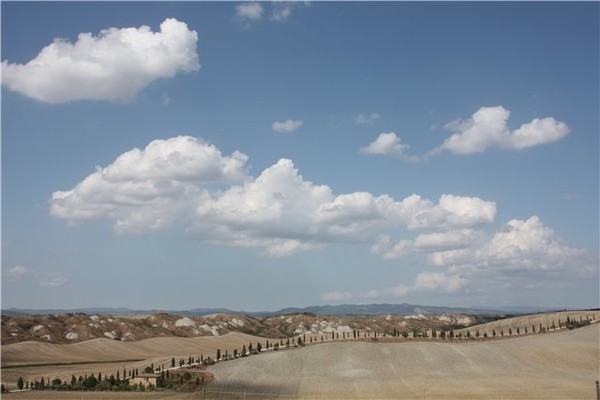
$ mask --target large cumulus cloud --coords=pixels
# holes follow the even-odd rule
[[[377,196],[367,192],[356,192],[336,195],[329,186],[312,183],[304,178],[290,159],[281,159],[254,178],[247,173],[247,156],[237,151],[226,157],[214,146],[192,137],[181,136],[168,139],[152,141],[144,150],[136,149],[125,152],[107,167],[98,168],[70,190],[54,192],[49,203],[52,216],[74,223],[94,219],[108,219],[113,221],[115,230],[122,233],[147,231],[168,228],[179,222],[186,224],[189,234],[202,241],[232,245],[261,248],[268,256],[287,256],[299,251],[321,248],[335,242],[371,243],[384,229],[396,227],[408,230],[439,231],[468,228],[493,222],[496,214],[496,203],[477,198],[443,194],[437,203],[414,194],[400,200],[384,194]],[[213,183],[221,184],[216,190]]]

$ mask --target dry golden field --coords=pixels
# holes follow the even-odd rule
[[[216,380],[208,386],[205,398],[210,399],[445,399],[595,399],[594,383],[600,375],[600,312],[591,312],[568,312],[570,318],[593,316],[594,323],[590,326],[572,330],[564,329],[542,334],[513,336],[494,340],[455,341],[431,340],[416,341],[403,339],[390,342],[391,338],[380,339],[380,343],[350,340],[321,343],[290,351],[270,351],[260,355],[219,363],[209,368]],[[68,345],[28,342],[2,346],[2,382],[13,388],[19,376],[31,381],[41,377],[68,380],[72,374],[115,374],[117,370],[136,368],[142,369],[151,364],[170,366],[171,357],[186,359],[190,356],[215,356],[217,349],[232,351],[250,343],[265,343],[266,339],[239,333],[232,333],[222,336],[190,338],[158,338],[135,342],[124,342],[102,339]],[[11,393],[5,397],[11,399],[183,399],[202,398],[200,393],[186,394],[171,392],[137,393],[107,392],[73,393],[45,391],[41,392]],[[507,329],[525,325],[566,321],[566,314],[550,313],[513,318],[471,328],[475,330]]]
[[[362,342],[328,343],[288,352],[273,352],[260,357],[252,357],[234,362],[217,364],[211,369],[216,380],[209,386],[210,392],[224,392],[206,398],[271,399],[467,399],[595,399],[595,382],[600,374],[600,324],[595,324],[581,329],[500,340],[457,342],[372,343]]]

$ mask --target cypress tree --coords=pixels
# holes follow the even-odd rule
[[[22,390],[24,385],[23,378],[21,377],[19,377],[17,383],[17,388],[20,390]]]

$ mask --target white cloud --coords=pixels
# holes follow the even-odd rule
[[[511,112],[500,105],[495,107],[483,107],[476,111],[470,119],[463,121],[459,120],[447,123],[444,127],[454,133],[437,148],[428,153],[428,157],[446,150],[456,154],[469,154],[480,153],[492,147],[517,150],[553,142],[563,139],[569,132],[569,128],[565,123],[558,121],[551,117],[540,119],[536,118],[513,131],[506,125]]]
[[[495,202],[486,201],[477,197],[468,197],[443,194],[440,198],[437,206],[428,200],[423,199],[417,195],[410,196],[403,200],[403,217],[409,229],[423,229],[448,230],[492,223],[496,215],[496,206]]]
[[[450,248],[465,247],[472,245],[481,240],[482,232],[471,229],[460,229],[444,232],[437,232],[425,234],[421,234],[417,236],[414,242],[414,247],[420,250],[426,250]]]
[[[427,228],[429,223],[439,226],[470,225],[489,221],[495,214],[495,204],[481,201],[483,208],[493,207],[494,213],[487,212],[480,216],[481,211],[476,209],[460,210],[462,215],[414,195],[398,202],[386,195],[376,197],[366,191],[335,196],[327,185],[316,185],[303,179],[291,160],[283,159],[266,169],[254,180],[228,190],[202,202],[197,209],[197,215],[193,232],[199,239],[220,243],[251,247],[265,247],[268,255],[286,256],[297,251],[318,248],[330,243],[341,242],[369,242],[385,226],[405,226],[409,228]],[[441,205],[448,195],[443,195]]]
[[[431,291],[451,293],[458,291],[468,283],[468,280],[463,278],[457,274],[447,275],[445,273],[437,272],[422,272],[417,277],[413,289],[415,291]]]
[[[44,275],[40,278],[38,282],[40,286],[49,287],[58,287],[63,285],[67,283],[69,279],[69,274],[62,272],[49,272]]]
[[[73,223],[96,219],[112,220],[118,233],[132,233],[163,229],[181,223],[187,227],[188,234],[204,242],[258,248],[268,257],[283,257],[302,251],[321,249],[333,243],[374,243],[370,250],[386,259],[394,259],[412,252],[426,253],[433,265],[447,265],[459,257],[473,257],[474,249],[486,241],[478,226],[493,223],[496,215],[496,204],[479,198],[443,194],[437,203],[414,194],[400,200],[385,195],[375,196],[365,191],[336,195],[329,186],[315,184],[304,179],[291,160],[281,159],[254,178],[247,175],[248,157],[238,151],[227,157],[214,146],[192,137],[181,136],[149,143],[146,148],[127,151],[105,168],[100,167],[70,190],[54,192],[50,201],[51,216]],[[385,231],[392,228],[405,229],[407,234],[415,230],[425,231],[415,236],[406,238],[396,243]],[[549,245],[548,252],[556,248]]]
[[[246,2],[248,3],[243,3],[236,5],[235,10],[237,17],[245,19],[249,19],[255,21],[261,20],[264,10],[261,4],[257,2]]]
[[[355,118],[355,124],[360,125],[364,124],[368,125],[372,125],[378,120],[382,117],[379,113],[372,113],[368,115],[367,115],[360,113]]]
[[[414,162],[420,159],[416,156],[406,154],[410,147],[409,145],[401,143],[401,139],[393,132],[387,133],[380,133],[376,140],[372,142],[368,145],[360,149],[360,153],[372,155],[385,155],[394,157],[406,161],[410,161]]]
[[[412,288],[409,286],[402,284],[401,284],[396,285],[396,286],[384,289],[382,292],[384,295],[394,297],[403,297],[407,296],[410,292]]]
[[[278,1],[273,3],[272,15],[272,19],[276,21],[283,21],[290,17],[292,12],[293,2],[286,2]]]
[[[416,276],[415,282],[411,285],[400,284],[384,289],[373,289],[360,293],[359,296],[363,298],[394,297],[404,297],[416,293],[453,293],[459,291],[467,285],[469,281],[457,274],[448,275],[442,272],[422,272]]]
[[[551,229],[544,225],[537,216],[533,216],[526,220],[510,220],[503,229],[497,232],[486,242],[481,245],[460,250],[434,252],[428,257],[431,263],[438,266],[474,266],[480,269],[489,269],[546,270],[567,268],[586,254],[586,250],[569,247],[560,240]]]
[[[403,257],[412,252],[425,252],[429,253],[437,250],[448,249],[465,248],[483,240],[483,232],[468,228],[439,232],[427,233],[418,235],[414,240],[409,240],[403,239],[394,244],[390,236],[384,236],[378,239],[371,247],[371,253],[381,255],[384,260],[392,260]]]
[[[375,289],[374,289],[359,293],[359,297],[370,299],[379,297],[380,295],[380,291]]]
[[[170,139],[151,141],[143,151],[137,148],[124,153],[107,167],[97,169],[71,190],[54,192],[50,201],[50,213],[55,217],[72,222],[101,218],[108,218],[115,221],[115,230],[122,232],[130,232],[160,229],[171,225],[179,219],[192,214],[195,206],[201,198],[208,196],[204,187],[207,183],[235,183],[247,179],[246,170],[247,155],[235,151],[231,156],[223,156],[217,148],[192,137],[179,136]]]
[[[3,276],[9,280],[18,280],[30,274],[31,272],[28,268],[20,265],[18,265],[11,268],[7,269],[3,271]]]
[[[277,132],[283,133],[287,133],[292,132],[296,130],[303,125],[303,121],[299,120],[293,120],[289,119],[285,121],[275,121],[272,125],[272,129]]]
[[[333,292],[329,292],[322,295],[321,299],[325,301],[332,301],[337,302],[346,301],[352,298],[352,294],[350,292],[346,292],[334,291]]]
[[[169,17],[161,23],[159,32],[154,32],[147,26],[123,28],[111,28],[101,31],[97,37],[89,33],[81,33],[74,44],[62,39],[56,39],[39,53],[36,58],[24,64],[13,64],[6,61],[2,61],[2,84],[12,90],[39,101],[50,103],[63,103],[80,100],[132,101],[137,93],[153,81],[162,78],[171,78],[179,72],[193,72],[200,68],[197,52],[197,33],[188,29],[186,24]]]

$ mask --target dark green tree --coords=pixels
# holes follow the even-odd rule
[[[24,386],[24,382],[22,377],[19,377],[17,383],[17,388],[20,390],[22,390]]]
[[[219,349],[217,349],[216,358],[216,359],[218,362],[221,358],[221,350]]]
[[[92,374],[84,380],[84,386],[89,389],[95,388],[98,382],[97,378]]]

